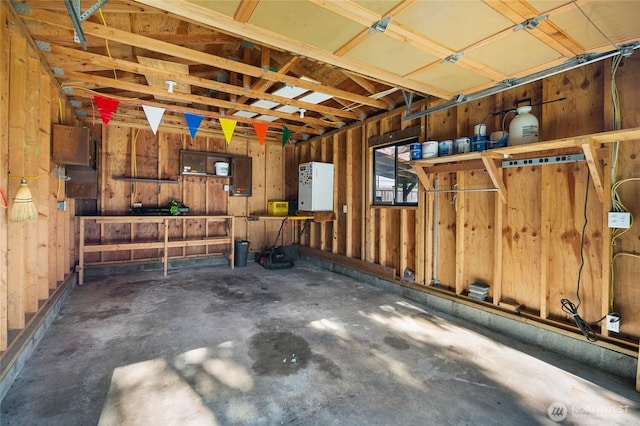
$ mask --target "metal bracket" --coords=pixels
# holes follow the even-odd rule
[[[30,7],[28,4],[15,2],[16,1],[11,1],[12,5],[17,13],[24,15],[30,15]]]
[[[38,40],[36,40],[34,41],[37,47],[42,51],[47,52],[51,52],[51,46],[49,42],[42,41]]]
[[[82,46],[83,50],[87,50],[86,39],[85,35],[81,27],[81,24],[110,0],[99,0],[92,6],[82,13],[80,13],[81,6],[80,4],[80,0],[64,0],[68,12],[74,27],[74,41],[80,43]]]
[[[411,111],[412,104],[413,100],[413,92],[409,92],[408,94],[403,90],[402,89],[402,93],[406,106],[407,113],[410,113]]]
[[[57,67],[52,67],[51,69],[54,74],[54,75],[59,76],[64,76],[64,69]]]
[[[445,63],[447,62],[452,63],[456,63],[460,57],[465,53],[461,51],[451,55],[441,60],[441,63]]]
[[[541,15],[527,20],[517,25],[513,28],[513,31],[517,31],[525,28],[531,30],[537,27],[540,22],[550,16],[547,14],[545,15]]]
[[[384,33],[391,19],[390,15],[387,17],[382,19],[374,23],[369,29],[369,34],[373,33],[377,31]]]

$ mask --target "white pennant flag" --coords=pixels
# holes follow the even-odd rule
[[[142,105],[144,112],[154,134],[155,135],[156,133],[165,111],[165,108],[154,107],[150,106]]]

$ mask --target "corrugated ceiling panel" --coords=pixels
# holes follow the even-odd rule
[[[513,25],[513,23],[482,2],[470,1],[455,1],[451,2],[437,1],[420,1],[393,19],[393,21],[408,27],[418,33],[422,34],[444,46],[457,51]]]
[[[412,76],[411,79],[420,82],[442,88],[454,94],[465,93],[467,89],[489,82],[490,80],[461,67],[451,63],[445,62],[416,75]]]
[[[557,52],[524,30],[520,30],[471,51],[465,55],[476,60],[485,62],[490,66],[506,74],[511,74],[526,70],[541,64],[547,63],[562,56]]]
[[[256,8],[249,21],[251,24],[323,49],[333,52],[346,43],[365,28],[361,25],[307,1],[298,0],[296,1],[261,1]]]
[[[427,64],[439,60],[423,51],[397,40],[386,36],[379,32],[373,34],[362,43],[346,54],[345,57],[350,59],[355,60],[387,70],[397,74],[404,75],[409,73]]]

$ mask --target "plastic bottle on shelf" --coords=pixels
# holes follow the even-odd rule
[[[509,128],[509,145],[519,145],[538,141],[539,133],[538,119],[532,114],[530,112],[532,108],[531,106],[521,106],[516,108],[517,114],[515,118],[511,122]]]

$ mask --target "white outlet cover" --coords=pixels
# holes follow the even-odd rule
[[[608,212],[608,227],[611,228],[625,229],[631,227],[631,214],[628,212]]]
[[[618,333],[620,332],[620,317],[617,315],[612,315],[610,314],[606,316],[606,327],[607,331]]]

